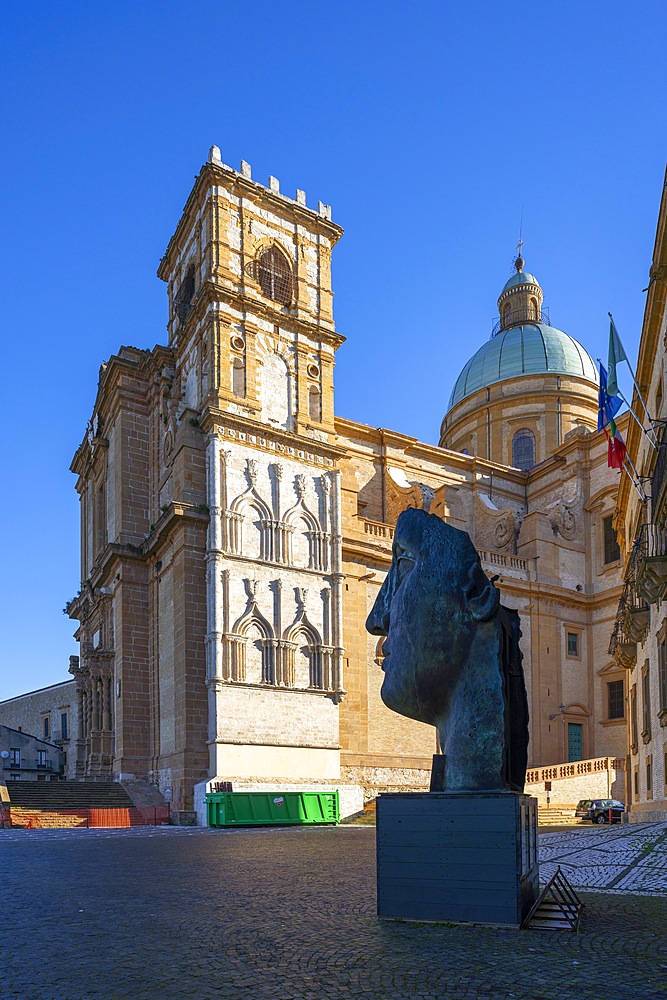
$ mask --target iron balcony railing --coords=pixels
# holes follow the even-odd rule
[[[551,323],[549,313],[543,309],[539,314],[539,319],[537,319],[535,309],[528,308],[524,309],[514,308],[508,317],[502,319],[498,318],[494,323],[491,336],[493,337],[503,330],[521,324],[539,322],[550,327]]]
[[[656,603],[664,598],[667,591],[667,532],[652,523],[645,523],[642,527],[636,543],[636,551],[632,553],[635,558],[635,585],[637,593],[651,604]]]

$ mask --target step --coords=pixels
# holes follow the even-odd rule
[[[8,783],[8,791],[11,805],[30,806],[37,808],[48,809],[111,807],[131,808],[134,804],[126,792],[117,782],[55,782],[17,781]]]

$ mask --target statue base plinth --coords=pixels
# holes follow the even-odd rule
[[[377,911],[380,918],[422,921],[441,921],[519,927],[539,895],[539,873],[537,853],[537,799],[513,792],[382,793],[377,800]]]

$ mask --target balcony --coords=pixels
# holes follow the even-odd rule
[[[550,318],[548,312],[544,310],[540,311],[538,320],[535,309],[530,307],[522,309],[515,307],[512,311],[511,316],[504,320],[499,319],[493,324],[491,337],[495,337],[503,330],[517,325],[540,322],[542,325],[551,326]]]
[[[628,609],[632,607],[631,583],[627,580],[619,604],[609,646],[609,653],[621,667],[631,670],[636,665],[637,655],[637,640],[632,638],[628,633],[628,620],[633,621]]]
[[[640,534],[636,543],[635,567],[635,585],[636,593],[650,604],[655,604],[664,599],[667,593],[667,532],[648,522],[642,526]]]
[[[624,619],[624,631],[628,640],[633,643],[643,643],[647,636],[650,624],[650,607],[646,602],[633,588],[628,591],[628,598],[625,604]]]

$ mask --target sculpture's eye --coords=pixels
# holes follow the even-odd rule
[[[399,545],[395,545],[394,550],[394,560],[396,567],[396,571],[399,583],[401,582],[414,566],[415,560],[412,554],[406,549]]]

